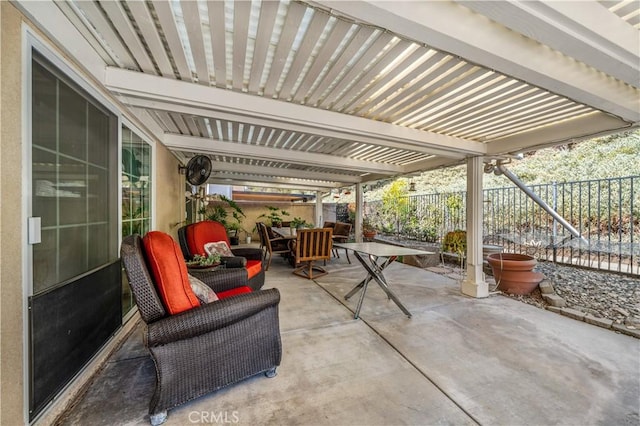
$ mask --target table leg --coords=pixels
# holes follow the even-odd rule
[[[371,265],[365,261],[358,252],[354,251],[354,254],[369,274],[367,278],[360,283],[348,293],[349,297],[357,292],[361,287],[363,291],[358,303],[354,317],[356,320],[359,316],[359,314],[368,283],[372,279],[374,279],[387,295],[408,317],[412,316],[392,290],[390,289],[382,272],[396,257],[395,256],[388,258],[380,264],[377,263],[377,259],[370,257]]]

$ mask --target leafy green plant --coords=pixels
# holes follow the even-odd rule
[[[214,266],[220,263],[221,257],[219,253],[214,253],[207,256],[200,255],[198,254],[194,255],[191,261],[187,262],[187,266],[198,266],[203,267]]]
[[[443,251],[457,254],[462,257],[466,252],[466,246],[467,240],[466,235],[466,231],[462,230],[456,230],[446,233],[443,239],[442,246]]]
[[[237,231],[243,231],[242,222],[246,216],[241,207],[233,200],[221,194],[215,194],[217,200],[210,202],[209,206],[207,206],[204,212],[206,219],[219,222],[226,228],[228,233],[233,236],[237,236]],[[229,213],[231,213],[231,217],[229,217]]]
[[[268,213],[261,214],[258,218],[265,218],[270,221],[270,225],[273,227],[277,227],[282,225],[283,220],[283,216],[289,216],[289,214],[286,210],[273,206],[266,206]]]
[[[309,228],[313,227],[313,224],[307,222],[306,220],[299,217],[295,217],[291,222],[290,226],[293,228]]]

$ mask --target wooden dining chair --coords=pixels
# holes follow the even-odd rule
[[[265,270],[269,269],[272,259],[274,254],[281,254],[289,257],[291,251],[288,245],[288,241],[286,239],[277,237],[271,238],[268,231],[267,225],[261,222],[259,222],[256,224],[264,242],[265,246],[265,253],[266,266]]]
[[[335,225],[333,235],[333,241],[337,243],[347,243],[349,240],[352,227],[350,223],[337,222]],[[335,257],[339,258],[338,248],[334,246],[333,251]],[[351,264],[347,249],[344,249],[349,264]]]
[[[295,241],[295,260],[296,268],[292,273],[310,279],[314,279],[327,274],[326,270],[314,263],[318,261],[325,261],[331,258],[332,254],[332,238],[333,230],[330,228],[317,228],[313,229],[301,229],[297,231],[297,237]]]

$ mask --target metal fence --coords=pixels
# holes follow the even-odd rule
[[[540,198],[555,210],[580,232],[584,239],[575,238],[536,203],[515,186],[484,190],[484,243],[502,245],[506,251],[530,254],[545,260],[599,269],[640,275],[640,176],[534,185],[530,187]],[[449,231],[466,228],[466,192],[408,196],[399,203],[394,214],[389,215],[389,209],[385,212],[380,201],[366,202],[364,213],[384,232],[418,240],[437,242]]]

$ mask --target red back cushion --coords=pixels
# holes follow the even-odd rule
[[[189,250],[192,255],[198,254],[202,255],[206,255],[204,247],[205,244],[211,242],[225,241],[230,248],[230,242],[228,238],[226,230],[223,225],[215,221],[202,221],[190,225],[185,229],[186,237]]]
[[[157,231],[150,231],[143,237],[143,244],[149,268],[159,294],[168,312],[172,315],[200,306],[199,302],[190,285],[186,266],[179,246],[168,234]]]

